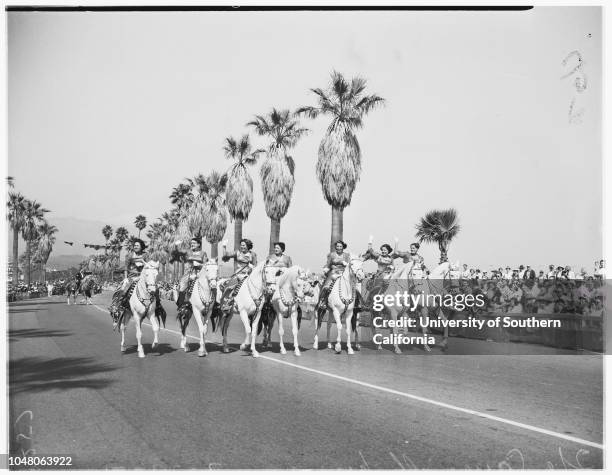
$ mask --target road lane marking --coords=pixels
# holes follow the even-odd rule
[[[267,360],[313,373],[342,381],[410,399],[451,410],[483,418],[538,433],[603,450],[604,445],[546,429],[481,412],[453,405],[427,398],[373,384],[342,376],[270,357],[265,355],[260,354],[259,358]],[[164,328],[163,330],[180,335],[182,334],[176,331]],[[185,336],[199,341],[199,338],[189,335]],[[109,312],[95,305],[94,306],[105,313]]]

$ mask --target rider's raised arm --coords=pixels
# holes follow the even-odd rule
[[[254,268],[257,264],[257,256],[255,252],[251,251],[251,263]]]
[[[411,252],[407,251],[400,251],[396,248],[391,255],[393,259],[398,258],[404,258],[409,256]]]

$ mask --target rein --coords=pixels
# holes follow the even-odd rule
[[[154,295],[146,289],[146,283],[144,280],[144,276],[139,279],[137,286],[136,284],[136,289],[135,293],[138,300],[145,308],[145,314],[147,314],[149,309],[152,304],[154,300]],[[142,295],[143,292],[147,292],[145,293],[148,294],[148,298],[144,298]],[[145,289],[141,289],[144,283]]]
[[[204,276],[208,284],[208,299],[203,298],[203,294],[204,288],[198,277],[197,283],[197,287],[198,295],[203,305],[208,306],[213,302],[212,291],[209,281],[208,277],[205,273]],[[211,265],[209,264],[203,266],[202,270],[199,272],[204,272],[206,267]]]

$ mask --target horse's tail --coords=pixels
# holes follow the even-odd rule
[[[178,310],[177,315],[177,319],[181,327],[182,334],[184,334],[187,328],[189,322],[193,314],[193,310],[192,309],[191,304],[183,304]]]
[[[271,301],[266,301],[262,307],[261,313],[261,317],[259,321],[257,331],[257,335],[259,335],[264,327],[268,330],[268,328],[271,332],[274,322],[276,316]]]
[[[302,317],[302,309],[300,305],[298,305],[297,310],[297,322],[298,330],[300,329]]]
[[[352,331],[355,332],[357,328],[357,322],[359,315],[359,314],[362,309],[362,305],[363,299],[360,293],[361,292],[356,292],[355,296],[355,300],[352,313],[351,324]]]
[[[159,296],[159,290],[156,296],[156,301],[155,314],[158,319],[163,327],[164,329],[166,326],[166,322],[167,314],[165,310],[161,304],[161,300]]]
[[[212,331],[215,332],[218,327],[221,325],[219,325],[222,316],[219,303],[215,300],[213,303],[213,305],[210,316],[210,319],[212,327]]]

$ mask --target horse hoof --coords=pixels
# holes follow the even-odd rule
[[[355,349],[356,351],[360,351],[361,350],[361,346],[360,344],[356,344]]]
[[[382,345],[378,345],[377,347],[377,351],[378,349],[379,351],[383,349]]]
[[[155,349],[158,345],[158,343],[157,342],[153,342],[152,345],[152,349]]]
[[[126,348],[125,346],[121,346],[121,352],[124,353],[125,353],[126,349]]]
[[[340,354],[341,352],[341,346],[338,342],[335,346],[335,350],[336,354]]]
[[[222,351],[222,352],[228,354],[226,353],[230,353],[230,351],[228,347],[227,346],[223,346]]]
[[[396,355],[397,354],[402,354],[402,353],[401,349],[397,348],[396,347],[394,351]]]
[[[424,344],[424,350],[427,352],[431,352],[431,348],[428,346],[430,345]]]
[[[241,349],[243,351],[247,349],[247,345],[244,343],[240,345],[240,351]]]
[[[328,343],[327,347],[328,349],[332,349],[332,344],[330,343]]]
[[[260,356],[258,352],[255,350],[252,351],[252,355],[254,358],[258,358]]]
[[[354,351],[350,346],[347,351],[349,355],[353,355],[354,353]]]
[[[299,349],[295,349],[294,352],[295,356],[301,356],[301,353]]]
[[[318,345],[314,344],[316,345],[313,345],[312,349],[314,350],[318,350]]]
[[[287,352],[285,348],[281,348],[280,351],[280,353],[284,355],[284,354],[288,353]]]
[[[267,349],[271,349],[272,347],[272,342],[270,341],[265,345],[263,346]]]
[[[138,354],[139,358],[145,358],[145,354],[144,351],[138,351]]]
[[[208,355],[209,354],[205,351],[201,350],[198,351],[198,356],[200,357],[204,357]]]
[[[189,349],[187,345],[186,345],[182,348],[184,348],[184,351],[185,353],[189,351]]]

